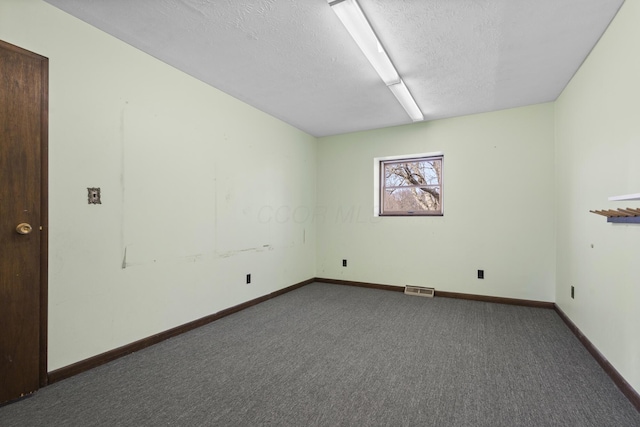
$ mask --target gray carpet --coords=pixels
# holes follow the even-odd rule
[[[0,408],[0,426],[407,426],[617,426],[640,426],[640,415],[552,310],[450,299],[413,297],[394,292],[315,283],[222,319],[211,324],[40,390],[31,398]]]

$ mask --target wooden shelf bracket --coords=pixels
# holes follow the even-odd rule
[[[589,212],[599,215],[607,217],[607,222],[614,223],[636,223],[640,224],[640,208],[620,208],[616,210],[592,210]]]

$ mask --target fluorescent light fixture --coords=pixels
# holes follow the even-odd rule
[[[328,2],[359,47],[365,55],[376,71],[387,85],[398,83],[401,78],[382,46],[359,5],[355,0],[336,0]]]
[[[342,22],[356,43],[384,82],[394,94],[413,121],[425,120],[423,115],[384,49],[356,0],[328,0],[329,4]]]
[[[401,79],[399,83],[388,86],[397,99],[404,108],[411,119],[415,122],[424,120],[424,117],[422,113],[408,89]]]

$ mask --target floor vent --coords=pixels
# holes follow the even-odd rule
[[[426,287],[410,285],[406,285],[404,293],[409,295],[413,295],[427,297],[433,297],[435,292],[435,289]]]

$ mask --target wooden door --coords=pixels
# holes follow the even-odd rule
[[[0,41],[0,404],[34,392],[46,383],[46,346],[47,202],[47,149],[48,59],[4,42]]]

